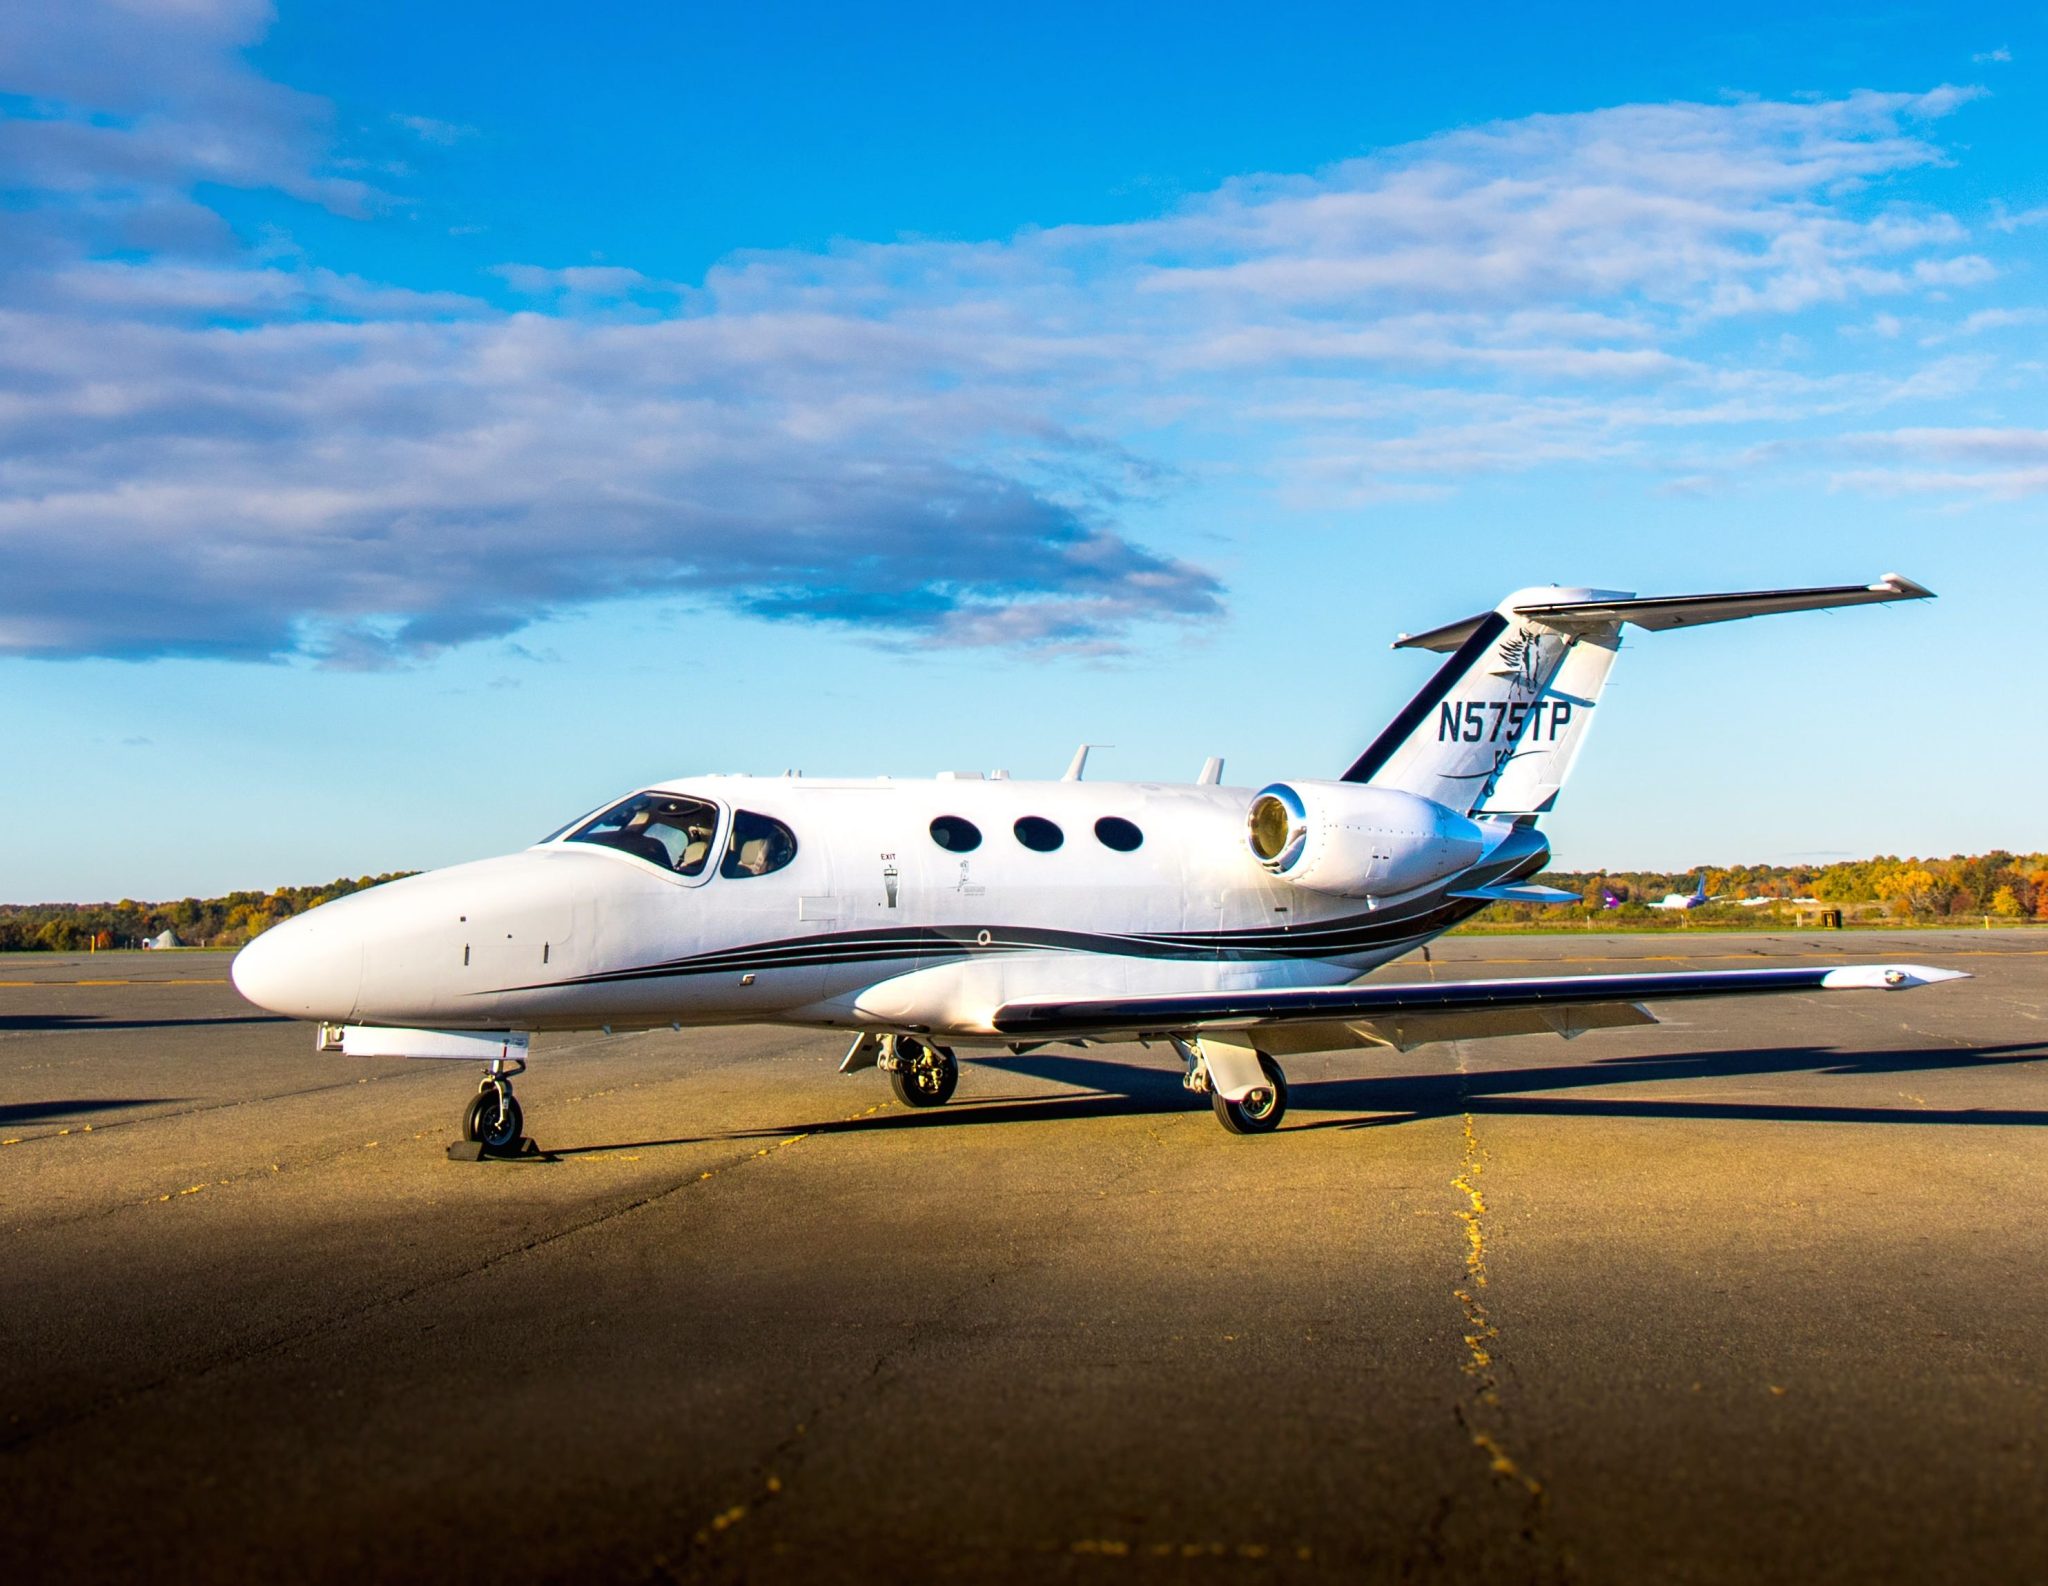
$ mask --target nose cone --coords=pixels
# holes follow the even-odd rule
[[[337,915],[328,916],[329,904],[270,929],[243,948],[232,962],[231,975],[237,990],[254,1005],[295,1018],[345,1023],[355,1012],[362,977],[363,949],[362,936]]]

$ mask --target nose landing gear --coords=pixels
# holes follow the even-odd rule
[[[465,1140],[476,1143],[484,1154],[494,1156],[517,1156],[523,1145],[523,1112],[512,1090],[511,1080],[526,1069],[525,1061],[497,1059],[493,1061],[465,1112],[463,1130]]]

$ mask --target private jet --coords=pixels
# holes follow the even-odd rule
[[[1687,911],[1718,900],[1719,895],[1709,895],[1706,889],[1706,877],[1703,869],[1699,875],[1695,890],[1689,894],[1673,892],[1665,895],[1662,899],[1650,904],[1651,908],[1662,910]]]
[[[1335,774],[1229,789],[1212,759],[1192,783],[1086,781],[1084,752],[1058,781],[959,772],[906,780],[689,775],[634,790],[514,854],[413,876],[330,902],[261,934],[235,958],[233,982],[256,1006],[317,1023],[319,1052],[480,1062],[485,1068],[462,1127],[478,1155],[531,1152],[514,1086],[535,1032],[770,1023],[850,1034],[842,1071],[882,1070],[903,1105],[938,1107],[956,1092],[959,1056],[1135,1040],[1169,1048],[1225,1129],[1241,1136],[1272,1132],[1289,1105],[1283,1058],[1305,1053],[1655,1024],[1647,1004],[1753,994],[1904,990],[1964,977],[1945,969],[1884,963],[1395,984],[1363,978],[1495,902],[1574,903],[1578,896],[1532,883],[1551,855],[1542,828],[1588,735],[1626,625],[1654,632],[1768,614],[1929,598],[1922,586],[1893,574],[1867,585],[1646,598],[1593,588],[1522,588],[1482,614],[1395,641],[1448,658],[1355,762]]]

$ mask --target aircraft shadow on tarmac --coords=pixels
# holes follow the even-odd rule
[[[181,1098],[97,1098],[93,1099],[66,1099],[19,1103],[0,1104],[0,1128],[66,1117],[97,1115],[105,1112],[161,1105],[176,1101]]]
[[[1281,1131],[1386,1127],[1467,1113],[1516,1114],[1533,1116],[1934,1125],[2048,1126],[2048,1109],[1938,1108],[1540,1095],[1544,1091],[1580,1091],[1599,1086],[1807,1073],[1848,1077],[1894,1075],[2048,1062],[2048,1043],[2025,1042],[1977,1047],[1851,1052],[1816,1046],[1613,1057],[1585,1064],[1297,1082],[1289,1088],[1293,1111],[1355,1114],[1283,1124]],[[953,1127],[1206,1110],[1208,1103],[1184,1090],[1179,1071],[1090,1055],[1033,1055],[976,1060],[967,1072],[996,1070],[1096,1088],[1061,1096],[962,1097],[946,1107],[626,1143],[552,1149],[554,1155],[754,1139],[929,1127]]]
[[[84,1031],[102,1032],[107,1031],[254,1024],[276,1024],[293,1022],[283,1016],[267,1014],[242,1014],[200,1017],[177,1017],[138,1019],[112,1019],[90,1014],[77,1015],[44,1013],[0,1016],[0,1033]]]

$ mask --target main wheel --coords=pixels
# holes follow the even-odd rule
[[[495,1154],[504,1152],[516,1145],[523,1133],[523,1112],[517,1100],[510,1091],[491,1086],[483,1089],[471,1100],[464,1117],[464,1135],[466,1139],[480,1143],[486,1151]]]
[[[954,1093],[958,1083],[959,1069],[955,1055],[947,1048],[918,1045],[913,1057],[910,1052],[911,1042],[899,1043],[899,1065],[889,1071],[890,1083],[897,1098],[907,1106],[928,1107],[943,1105]]]
[[[1252,1090],[1241,1103],[1229,1101],[1220,1094],[1212,1092],[1212,1106],[1218,1119],[1227,1131],[1240,1135],[1270,1132],[1277,1127],[1287,1108],[1288,1092],[1284,1072],[1270,1056],[1260,1052],[1259,1061],[1269,1085]]]

